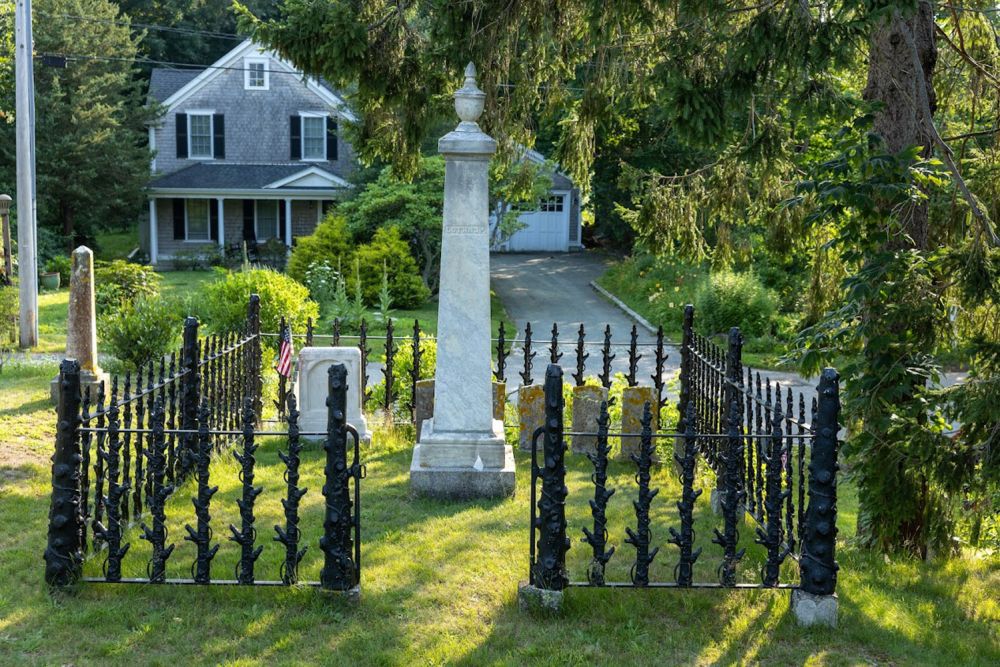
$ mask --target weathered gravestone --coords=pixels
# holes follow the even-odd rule
[[[575,386],[573,390],[572,427],[573,432],[596,432],[598,428],[598,419],[602,402],[608,401],[608,391],[605,387],[591,386]],[[571,447],[573,453],[596,453],[597,435],[573,435]]]
[[[622,398],[622,432],[640,434],[642,429],[641,419],[642,420],[645,404],[650,403],[652,416],[651,428],[655,434],[658,427],[657,397],[654,387],[638,386],[637,387],[624,387]],[[629,460],[630,454],[639,454],[641,439],[637,436],[623,437],[621,439],[620,460]],[[655,439],[654,447],[658,446]],[[658,460],[657,456],[654,460]]]
[[[416,396],[414,406],[414,417],[417,442],[420,442],[420,438],[423,422],[434,415],[434,379],[417,380],[416,387]],[[505,383],[493,382],[493,414],[495,420],[503,420],[506,401],[505,388]]]
[[[464,87],[455,93],[455,107],[462,123],[439,141],[439,151],[445,159],[445,179],[438,317],[438,343],[434,393],[434,417],[423,422],[419,441],[414,450],[410,473],[411,487],[420,494],[442,497],[501,497],[513,494],[515,461],[510,447],[506,446],[502,421],[494,419],[492,392],[489,244],[488,214],[489,204],[489,165],[497,143],[482,131],[476,122],[483,111],[486,95],[476,86],[474,65],[467,66]]]
[[[328,388],[328,369],[335,364],[343,364],[347,369],[347,423],[355,427],[361,439],[365,441],[371,440],[362,408],[361,399],[361,352],[357,347],[344,347],[305,347],[299,352],[297,374],[294,391],[300,413],[299,427],[302,432],[325,432],[327,428],[328,410],[326,403]],[[323,436],[302,436],[311,439],[321,439]]]
[[[519,447],[522,451],[531,452],[533,433],[544,425],[544,386],[535,384],[520,387],[518,391],[518,407]],[[542,445],[539,441],[539,451]]]
[[[99,384],[107,379],[107,374],[99,368],[97,348],[96,313],[94,287],[93,252],[88,248],[80,245],[71,255],[72,264],[67,324],[66,358],[77,359],[81,369],[81,391],[85,391],[89,387],[94,400]],[[51,399],[56,403],[58,399],[59,381],[58,375],[50,384]]]

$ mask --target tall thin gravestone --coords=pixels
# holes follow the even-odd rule
[[[514,460],[511,448],[505,442],[502,420],[494,420],[491,355],[490,299],[489,295],[488,182],[489,163],[497,143],[476,124],[484,108],[485,94],[476,86],[476,68],[470,63],[465,70],[465,85],[455,93],[455,108],[461,120],[457,128],[440,139],[439,150],[445,160],[446,168],[439,297],[437,362],[435,375],[433,419],[424,420],[419,443],[415,447],[410,471],[411,487],[419,493],[441,497],[502,497],[514,493]]]
[[[93,252],[85,246],[80,246],[72,252],[70,286],[67,322],[67,336],[65,358],[76,359],[80,366],[80,376],[81,392],[90,387],[92,393],[95,397],[98,384],[108,378],[99,366],[97,348],[96,315],[94,284]],[[58,402],[59,376],[50,383],[52,402]]]

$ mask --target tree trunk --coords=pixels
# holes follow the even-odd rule
[[[937,56],[933,7],[931,2],[922,0],[914,14],[908,18],[892,17],[873,30],[870,39],[868,79],[864,94],[865,100],[881,102],[884,106],[875,114],[873,131],[883,138],[889,152],[895,153],[915,145],[923,146],[923,155],[930,156],[932,140],[919,103],[918,86],[925,86],[932,114],[936,106],[933,84],[933,77]],[[923,250],[928,248],[928,206],[923,202],[900,216],[905,230],[912,239],[912,243],[899,239],[894,240],[894,248],[914,247]],[[912,49],[904,35],[903,30],[908,30],[916,44],[922,71],[917,71],[912,54]]]

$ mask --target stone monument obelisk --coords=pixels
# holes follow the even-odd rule
[[[98,386],[101,382],[107,380],[107,374],[102,371],[98,364],[93,252],[85,246],[80,246],[71,253],[71,270],[67,325],[66,358],[75,359],[79,362],[81,371],[81,391],[91,388],[92,400],[96,401]],[[58,400],[59,380],[58,374],[50,385],[53,402]]]
[[[489,196],[488,169],[497,143],[481,130],[477,122],[484,108],[486,95],[476,86],[476,69],[471,62],[466,68],[464,86],[455,93],[455,108],[461,121],[456,129],[439,139],[439,151],[445,159],[446,168],[439,297],[437,359],[434,388],[434,415],[423,423],[419,443],[415,446],[410,472],[411,488],[420,493],[434,496],[460,498],[509,496],[514,491],[514,460],[511,448],[505,442],[502,420],[494,420],[492,388],[488,203]]]

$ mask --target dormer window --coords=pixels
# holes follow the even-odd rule
[[[244,58],[245,85],[245,89],[250,90],[267,90],[269,87],[269,73],[267,69],[267,58]]]

